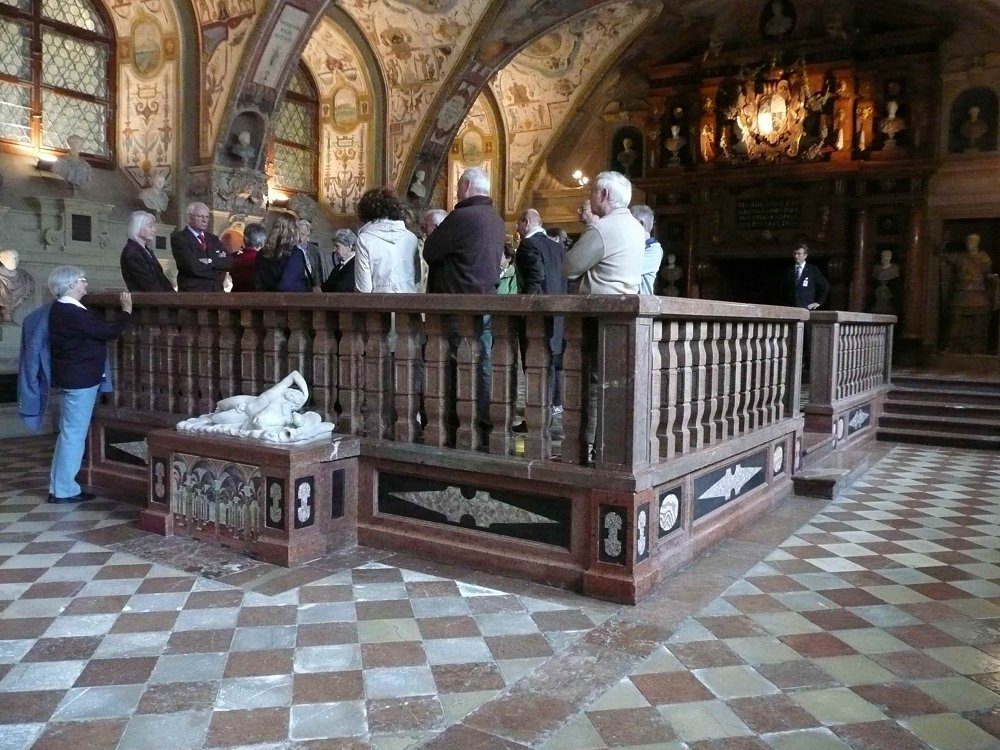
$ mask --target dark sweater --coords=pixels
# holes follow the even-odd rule
[[[506,231],[504,223],[497,214],[489,196],[472,196],[458,203],[453,210],[426,240],[423,253],[429,268],[427,291],[431,293],[495,293],[499,279]]]
[[[49,335],[51,351],[53,384],[59,387],[70,389],[90,388],[101,383],[107,356],[106,342],[117,338],[128,325],[132,316],[120,311],[115,321],[107,321],[93,312],[70,303],[56,301],[49,311]]]

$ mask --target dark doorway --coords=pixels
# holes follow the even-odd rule
[[[710,288],[706,290],[708,298],[735,302],[756,304],[787,305],[791,304],[789,284],[793,262],[790,258],[733,258],[719,259],[713,263],[714,276]],[[825,259],[810,257],[809,262],[818,266],[823,273],[827,274]]]

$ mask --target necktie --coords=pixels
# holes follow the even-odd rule
[[[204,252],[207,248],[207,244],[203,233],[198,233],[198,241],[201,251]]]
[[[796,281],[798,281],[801,277],[802,272],[803,270],[803,266],[801,265],[797,265],[796,268]]]

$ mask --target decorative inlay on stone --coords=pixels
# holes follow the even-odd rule
[[[749,491],[764,484],[766,452],[762,451],[741,459],[726,466],[709,472],[695,479],[694,486],[695,501],[693,518],[697,519],[739,497]]]
[[[315,489],[313,477],[308,477],[295,481],[295,507],[294,514],[295,518],[294,525],[296,529],[304,528],[313,525],[315,518]]]
[[[568,548],[570,539],[570,507],[568,501],[560,498],[542,497],[504,490],[484,489],[468,485],[456,485],[413,477],[382,473],[378,477],[378,511],[382,513],[470,528],[526,540],[542,542]]]
[[[103,432],[104,454],[105,459],[135,466],[147,466],[149,461],[148,448],[144,435],[128,431],[110,428],[105,428]]]
[[[677,486],[661,493],[659,498],[658,517],[658,537],[662,538],[679,528],[681,519],[681,503],[682,491],[681,487]]]
[[[284,503],[284,485],[282,480],[277,478],[267,477],[267,483],[266,502],[267,508],[265,524],[267,527],[281,530],[285,530]]]
[[[871,416],[871,409],[870,405],[864,405],[851,413],[848,425],[848,436],[864,428],[869,424]]]
[[[161,458],[156,458],[151,469],[152,477],[152,488],[153,500],[156,502],[166,504],[167,500],[167,463],[165,459]]]
[[[611,506],[601,506],[599,518],[599,559],[603,562],[624,565],[627,536],[625,528],[625,513],[623,508]]]
[[[224,528],[232,535],[245,540],[255,539],[259,535],[262,505],[261,499],[262,479],[258,467],[174,452],[174,481],[170,501],[171,510],[181,523],[191,522],[199,526],[217,524],[220,531]]]
[[[649,554],[649,504],[647,503],[640,506],[636,516],[636,551],[635,556],[636,562],[640,562],[648,558]]]
[[[772,471],[775,476],[783,473],[785,461],[785,447],[783,443],[779,443],[774,445],[772,453]]]

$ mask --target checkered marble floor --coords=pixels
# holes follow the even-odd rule
[[[548,750],[586,750],[608,748],[830,750],[987,750],[1000,748],[1000,456],[995,454],[898,446],[847,493],[809,521],[714,600],[686,620],[631,673],[597,699],[541,746]]]
[[[136,507],[104,500],[77,506],[46,505],[48,441],[5,440],[0,471],[0,748],[147,749],[224,747],[397,750],[420,747],[465,750],[651,748],[666,750],[1000,749],[1000,455],[901,446],[893,448],[854,488],[832,504],[796,498],[674,577],[641,606],[621,608],[518,581],[428,563],[382,551],[359,549],[291,571],[239,560],[203,544],[142,535],[131,526]]]

